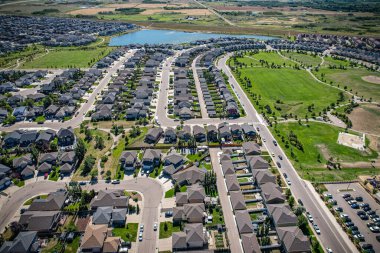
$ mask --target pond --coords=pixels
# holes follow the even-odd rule
[[[212,33],[192,32],[188,32],[168,30],[141,30],[126,34],[116,37],[112,38],[109,45],[112,46],[123,46],[131,44],[176,44],[187,43],[199,40],[206,40],[212,38],[230,37],[247,38],[254,38],[260,40],[265,40],[276,39],[276,37],[253,35],[238,35],[222,34]]]

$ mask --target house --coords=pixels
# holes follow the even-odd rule
[[[241,242],[244,253],[261,253],[260,245],[255,234],[251,233],[252,234],[247,233],[249,234],[242,234],[240,235],[241,239]]]
[[[267,205],[266,206],[268,211],[276,227],[280,227],[297,226],[298,221],[297,217],[290,208],[289,205],[283,204],[269,204]]]
[[[259,145],[255,142],[252,141],[248,142],[244,142],[242,145],[243,151],[245,155],[245,156],[249,156],[260,155],[261,153],[261,149]]]
[[[232,140],[232,136],[229,128],[228,125],[225,125],[220,128],[219,129],[219,135],[220,139],[225,139],[223,140],[227,142]]]
[[[36,131],[27,131],[23,133],[22,132],[20,139],[20,147],[27,147],[31,144],[35,142],[38,136],[38,132]]]
[[[172,177],[174,181],[178,183],[180,185],[189,184],[194,184],[198,182],[202,183],[204,180],[205,175],[207,171],[205,169],[201,169],[195,166],[191,166],[191,167],[180,171],[174,174],[173,175]]]
[[[254,127],[246,123],[241,126],[242,130],[242,131],[244,134],[245,139],[250,140],[254,139],[256,135],[256,132]]]
[[[231,132],[232,136],[233,139],[237,140],[241,140],[243,135],[242,129],[241,129],[240,125],[236,124],[232,124],[230,127]]]
[[[275,204],[284,203],[286,199],[286,198],[282,192],[281,188],[276,184],[271,182],[270,182],[262,185],[261,186],[261,190],[262,190],[261,194],[262,194],[264,201],[265,199],[266,204]]]
[[[248,164],[252,171],[253,170],[258,170],[260,169],[265,170],[269,168],[269,166],[268,162],[261,157],[259,156],[246,156],[246,159]]]
[[[57,230],[58,224],[61,218],[61,212],[59,211],[29,211],[29,210],[21,214],[19,222],[24,228],[27,231],[36,231],[41,234],[46,234],[54,232]]]
[[[61,165],[60,168],[60,173],[64,175],[68,175],[72,173],[70,172],[72,172],[74,168],[72,164],[68,163],[65,163]]]
[[[287,253],[306,252],[311,252],[310,243],[310,241],[308,237],[303,234],[301,230],[297,227],[296,226],[292,226],[290,227],[276,227],[276,232],[277,230],[278,237]]]
[[[143,170],[147,170],[149,171],[160,164],[161,158],[161,151],[159,150],[150,149],[146,149],[143,156],[142,163]]]
[[[249,214],[247,210],[239,210],[235,211],[235,218],[239,234],[252,234],[253,232],[253,227],[251,219]]]
[[[108,226],[109,225],[111,221],[112,212],[112,208],[111,206],[108,206],[104,207],[98,207],[92,217],[92,224],[97,225],[104,224]]]
[[[86,228],[85,232],[82,238],[80,248],[81,252],[102,252],[103,245],[107,235],[108,226],[106,225],[94,225],[91,223],[89,223]]]
[[[270,182],[275,184],[277,180],[276,181],[276,176],[273,175],[270,171],[266,170],[253,170],[252,173],[252,177],[257,185],[259,185],[259,186]]]
[[[13,241],[5,241],[1,247],[0,250],[1,253],[35,253],[39,252],[39,244],[37,240],[37,232],[33,231],[21,231],[16,237]]]
[[[224,176],[230,175],[234,175],[235,173],[235,169],[231,159],[230,158],[227,160],[223,160],[221,163],[221,165]]]
[[[169,127],[165,130],[164,135],[164,143],[176,143],[177,139],[176,131],[173,128]]]
[[[245,200],[243,195],[241,191],[239,190],[237,191],[232,191],[228,194],[230,194],[230,199],[233,211],[234,210],[245,210],[246,208]]]
[[[33,200],[33,201],[28,209],[28,211],[58,211],[62,209],[64,205],[67,198],[67,193],[63,191],[58,191],[49,194],[46,199],[38,198]]]
[[[203,228],[203,224],[201,223],[194,223],[192,224],[186,224],[185,227],[184,232],[176,232],[172,234],[172,247],[173,251],[184,250],[202,249],[207,243],[207,235]]]
[[[185,161],[183,156],[175,153],[171,154],[169,154],[169,155],[165,157],[163,161],[165,166],[173,165],[176,168],[182,165]]]
[[[4,138],[4,143],[6,147],[11,148],[16,146],[19,145],[21,136],[22,133],[18,131],[14,131],[12,132],[7,134]]]
[[[56,164],[58,157],[58,152],[53,152],[49,153],[42,153],[39,155],[38,162],[41,164],[45,162],[51,164]]]
[[[62,147],[70,146],[74,145],[75,141],[75,137],[74,130],[70,127],[66,128],[62,128],[58,131],[57,135],[58,139],[58,145]]]
[[[6,175],[10,173],[11,172],[11,168],[5,165],[1,164],[0,165],[0,174],[2,174]]]
[[[184,127],[183,125],[182,131],[181,129],[178,133],[178,138],[180,138],[180,139],[185,141],[189,141],[192,135],[191,131],[191,127],[186,125]]]
[[[26,180],[27,179],[34,177],[35,171],[35,167],[33,166],[27,165],[29,166],[27,166],[22,170],[20,174],[21,174],[22,179]]]
[[[124,168],[126,170],[130,171],[134,171],[136,167],[137,159],[137,152],[135,151],[123,151],[121,155],[119,161],[120,159],[121,167]]]
[[[56,135],[55,131],[48,129],[49,130],[44,130],[40,131],[38,136],[36,140],[36,143],[37,145],[46,149],[49,147],[51,142],[52,142]]]
[[[206,197],[205,190],[202,185],[201,185],[197,183],[189,186],[188,187],[186,192],[180,192],[176,193],[176,205],[179,206],[183,206],[184,204],[193,203],[204,203],[205,197]]]
[[[33,159],[31,155],[32,154],[24,154],[26,155],[13,159],[12,164],[13,162],[13,168],[19,171],[23,170],[26,166],[34,164],[33,163]]]
[[[205,207],[204,203],[193,203],[191,204],[185,204],[182,206],[178,206],[173,208],[173,223],[177,224],[182,222],[183,221],[190,223],[202,223],[204,222],[205,214]]]
[[[3,175],[5,174],[2,174],[3,176],[0,175],[0,190],[6,189],[6,188],[10,186],[12,182],[10,178],[5,176]]]
[[[225,180],[227,188],[227,189],[229,192],[234,191],[240,191],[240,186],[236,176],[236,174],[231,174],[229,175],[225,175]]]
[[[115,190],[100,190],[97,196],[96,196],[91,200],[90,205],[92,209],[96,209],[100,207],[105,207],[110,206],[114,208],[128,208],[129,197],[124,195],[124,192],[120,190],[121,191]]]
[[[150,143],[154,143],[158,142],[158,141],[163,133],[163,129],[159,127],[157,128],[153,128],[149,129],[145,137],[145,142]]]
[[[180,118],[185,120],[188,119],[192,118],[193,116],[193,114],[190,108],[184,107],[180,109],[178,114]]]
[[[196,125],[193,128],[193,133],[194,137],[197,142],[205,142],[206,140],[206,131],[203,127]]]
[[[75,151],[68,151],[66,152],[62,152],[60,157],[59,158],[59,163],[62,165],[66,163],[71,164],[69,165],[73,165],[77,162],[76,161]]]
[[[52,165],[46,162],[45,162],[38,166],[38,170],[37,168],[39,174],[51,173],[50,172],[52,168]]]
[[[216,126],[212,125],[208,125],[207,128],[207,138],[209,142],[218,142],[218,132]]]

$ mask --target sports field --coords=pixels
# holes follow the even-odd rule
[[[273,111],[275,111],[277,116],[291,113],[300,117],[307,115],[310,117],[312,113],[318,114],[326,107],[332,103],[336,102],[339,97],[339,90],[317,82],[305,71],[288,68],[274,69],[262,67],[249,67],[240,69],[241,73],[241,81],[246,77],[251,81],[252,85],[251,89],[243,86],[247,91],[250,90],[251,92],[261,96],[259,102],[261,106],[269,105]],[[310,112],[307,108],[313,104],[313,108]]]
[[[345,130],[334,126],[322,123],[313,122],[309,122],[308,126],[304,125],[300,125],[296,122],[290,123],[282,123],[277,126],[279,133],[275,132],[274,128],[270,128],[279,141],[279,143],[287,155],[292,161],[296,168],[304,178],[315,181],[322,180],[344,180],[353,179],[358,175],[367,174],[372,172],[370,161],[377,158],[378,153],[369,149],[364,152],[338,144],[337,140],[339,132]],[[291,130],[296,135],[303,148],[303,152],[294,146],[290,145],[288,137]],[[326,168],[326,163],[331,157],[342,165],[342,169],[334,169],[330,170]],[[345,163],[353,164],[358,163],[358,168],[344,168]],[[368,167],[363,165],[368,164]],[[288,147],[286,144],[288,141]]]

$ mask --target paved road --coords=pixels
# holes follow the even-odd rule
[[[217,182],[218,194],[222,208],[226,226],[227,230],[227,234],[229,241],[230,245],[230,249],[232,253],[238,253],[243,252],[241,245],[240,236],[238,231],[237,226],[228,194],[221,166],[219,162],[218,156],[218,152],[221,152],[221,149],[217,148],[209,148],[213,169],[216,174],[217,178]]]
[[[220,18],[228,24],[232,26],[236,26],[235,24],[220,14],[212,8],[196,0],[193,1],[195,2],[203,7],[208,9],[211,12]]]
[[[311,184],[302,180],[289,160],[283,151],[280,146],[275,146],[273,142],[275,139],[265,124],[254,124],[254,126],[260,128],[259,132],[263,140],[265,139],[264,145],[270,153],[275,153],[275,161],[280,161],[281,166],[280,171],[287,174],[292,183],[290,187],[296,199],[301,199],[306,209],[311,213],[321,230],[321,234],[319,237],[324,247],[329,247],[335,252],[341,253],[348,252],[357,252],[357,250],[346,234],[341,228],[323,202],[319,198]],[[230,79],[230,83],[235,86],[235,91],[240,99],[247,113],[253,117],[255,122],[262,121],[259,117],[255,109],[251,103],[247,103],[249,100],[244,92],[237,83],[226,63],[228,56],[224,56],[219,62],[218,66],[220,66]],[[283,160],[279,160],[278,155],[283,156]]]
[[[193,60],[192,65],[192,70],[195,84],[198,96],[200,108],[201,110],[201,115],[203,119],[208,118],[209,118],[208,115],[205,102],[202,91],[201,86],[197,72],[196,62],[199,61],[197,60],[203,56],[203,54],[200,54]]]
[[[243,91],[236,81],[236,80],[230,77],[229,81],[233,89],[239,90],[238,97],[243,107],[246,112],[246,116],[241,118],[233,119],[206,118],[196,118],[185,121],[185,124],[190,126],[206,124],[209,125],[217,125],[223,122],[227,122],[231,124],[254,123],[259,123],[262,121],[258,121],[259,117],[256,111],[251,110],[249,98],[245,97],[246,98],[239,96],[240,92],[244,93]],[[171,65],[174,62],[175,58],[179,56],[182,52],[178,52],[175,56],[168,58],[164,63],[162,73],[162,84],[161,82],[158,98],[158,103],[157,108],[165,108],[167,105],[167,96],[169,84]],[[162,127],[176,127],[180,122],[175,120],[168,117],[166,110],[156,110],[156,116],[159,122]],[[229,58],[226,56],[220,60],[218,64],[218,68],[227,71],[227,66],[225,66],[225,61]]]
[[[153,231],[153,226],[154,222],[158,222],[159,210],[163,197],[163,189],[159,181],[149,178],[136,178],[138,179],[133,179],[121,181],[121,183],[116,185],[108,184],[103,181],[99,181],[98,184],[84,186],[83,188],[87,190],[93,189],[97,191],[104,189],[122,189],[124,190],[140,192],[143,197],[142,222],[144,225],[143,241],[138,243],[138,252],[144,253],[147,252],[155,252],[157,245],[157,235],[158,231]],[[56,182],[47,180],[28,184],[28,185],[16,191],[9,197],[6,197],[0,194],[0,199],[5,202],[0,208],[0,231],[2,231],[15,215],[18,210],[23,204],[27,200],[35,196],[52,192],[65,187],[65,183],[60,181]]]
[[[19,122],[10,126],[6,127],[0,127],[0,131],[12,131],[20,129],[29,128],[41,129],[48,128],[58,130],[61,128],[69,127],[70,126],[74,128],[79,126],[84,120],[87,113],[95,103],[97,95],[107,86],[112,77],[128,58],[132,57],[136,50],[132,50],[117,61],[108,69],[106,74],[100,81],[85,103],[80,107],[73,118],[67,121],[63,122],[53,121],[55,122],[47,121],[43,124],[38,124],[35,122]]]

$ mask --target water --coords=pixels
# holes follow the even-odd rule
[[[192,42],[198,40],[206,40],[212,38],[228,37],[249,38],[254,38],[260,40],[264,40],[277,39],[274,37],[254,35],[237,35],[219,34],[213,33],[191,32],[187,32],[168,30],[140,30],[138,31],[126,34],[116,37],[112,38],[109,45],[112,46],[124,46],[130,44],[178,44]]]

